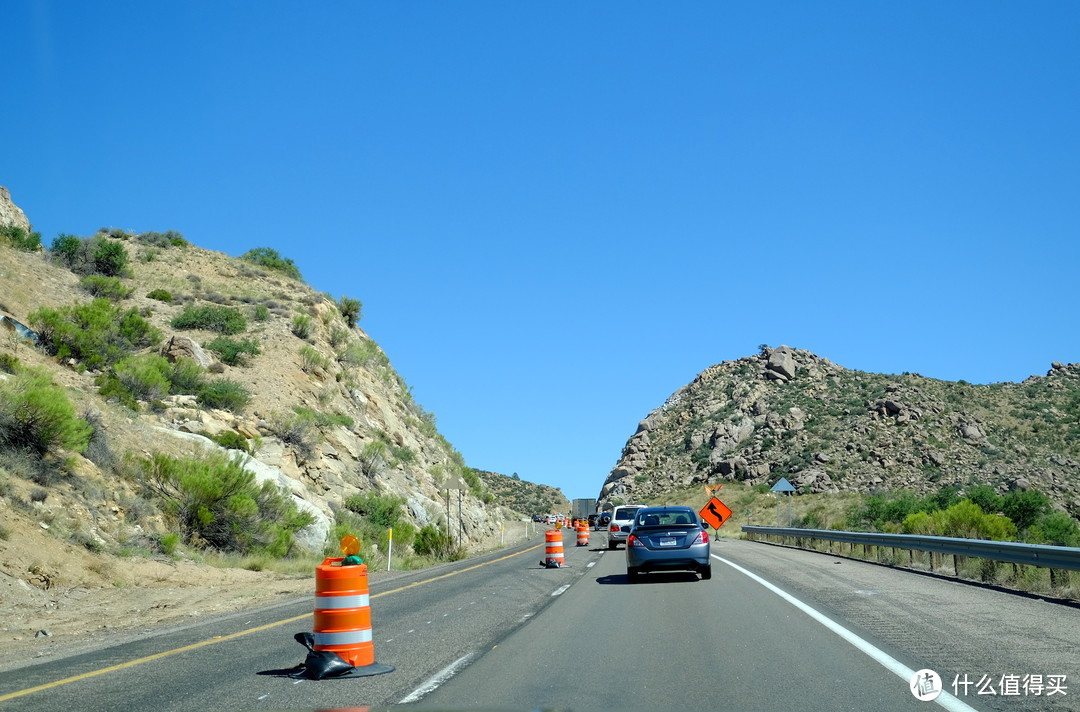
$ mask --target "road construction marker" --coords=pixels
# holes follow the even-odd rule
[[[310,617],[314,614],[311,612],[226,635],[205,640],[200,642],[154,654],[126,662],[28,688],[0,695],[0,703],[64,685],[168,657],[266,630],[282,625],[302,620]],[[370,599],[386,596],[483,567],[525,554],[540,548],[539,544],[532,547],[488,561],[376,594],[370,595]]]

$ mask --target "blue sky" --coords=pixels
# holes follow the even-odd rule
[[[975,382],[1016,381],[1080,357],[1076,315],[1080,236],[1080,6],[1074,2],[648,2],[531,3],[497,2],[9,2],[4,3],[5,42],[0,48],[4,149],[0,178],[48,243],[60,232],[88,235],[101,226],[180,232],[197,245],[235,255],[266,245],[295,260],[311,287],[364,302],[363,328],[375,338],[468,464],[558,486],[569,497],[594,497],[639,420],[707,366],[781,344],[807,349],[849,368]]]

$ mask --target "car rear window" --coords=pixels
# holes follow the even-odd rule
[[[616,510],[612,516],[613,519],[620,521],[632,520],[636,511],[641,508],[629,508]]]
[[[635,525],[640,527],[645,526],[660,526],[664,527],[681,526],[697,526],[696,517],[691,510],[659,511],[645,511],[639,510],[636,517]]]

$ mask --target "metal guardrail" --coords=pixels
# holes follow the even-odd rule
[[[755,526],[743,526],[742,531],[749,534],[814,539],[862,545],[931,552],[949,555],[983,558],[1019,564],[1059,569],[1080,570],[1080,548],[934,536],[843,531]]]

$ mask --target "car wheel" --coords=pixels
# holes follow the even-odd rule
[[[612,541],[609,541],[607,545],[608,550],[612,550],[616,549],[616,543]]]
[[[639,572],[637,568],[627,566],[627,577],[630,582],[635,582],[638,580],[638,576]]]
[[[699,569],[699,571],[702,580],[706,580],[711,579],[712,573],[712,569],[711,565]]]

